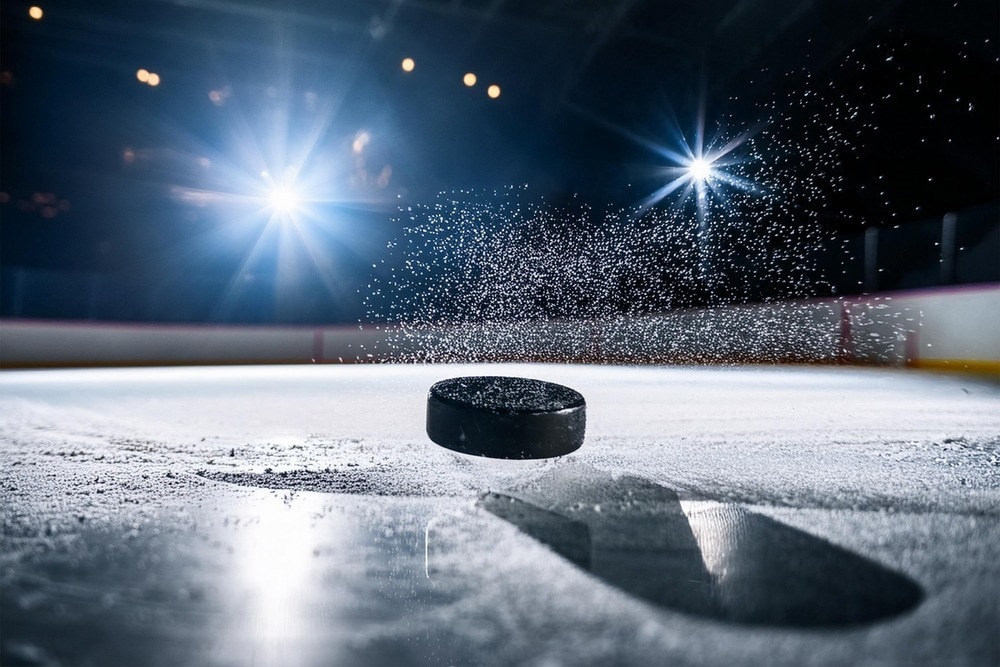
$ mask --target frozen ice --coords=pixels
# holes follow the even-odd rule
[[[847,665],[874,659],[885,664],[988,663],[999,653],[996,538],[1000,531],[1000,391],[995,384],[891,369],[807,368],[673,368],[549,365],[370,365],[9,372],[0,375],[0,502],[4,660],[135,664],[154,651],[166,664],[202,664],[435,664],[560,662],[570,664],[750,663]],[[666,588],[645,596],[628,573],[644,572],[643,554],[681,537],[664,522],[670,517],[691,532],[704,566],[689,557],[676,566],[699,577],[736,566],[764,546],[727,547],[734,535],[774,535],[839,564],[863,562],[875,584],[906,593],[884,570],[916,583],[924,597],[904,614],[891,607],[837,633],[751,629],[745,624],[787,618],[781,606],[745,607],[731,596],[722,609],[685,605]],[[441,378],[464,375],[530,376],[576,388],[588,398],[588,440],[575,454],[549,461],[493,461],[456,454],[426,441],[423,431],[427,388]],[[767,568],[745,571],[735,591],[769,590]],[[480,503],[505,496],[533,506],[505,517]],[[609,547],[642,543],[647,551],[629,555]]]

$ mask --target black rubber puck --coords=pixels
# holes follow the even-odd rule
[[[577,391],[561,385],[534,379],[496,376],[474,376],[449,379],[433,384],[428,395],[427,432],[431,440],[442,446],[465,454],[504,459],[536,459],[565,455],[578,449],[584,441],[586,418],[585,398]]]

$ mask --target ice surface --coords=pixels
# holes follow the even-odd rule
[[[515,366],[276,367],[0,373],[0,516],[3,528],[0,579],[3,663],[122,664],[726,664],[995,664],[1000,657],[997,542],[1000,537],[1000,390],[995,384],[893,370],[830,368],[648,368]],[[427,441],[423,432],[427,390],[436,381],[460,375],[524,375],[575,387],[588,398],[588,438],[578,453],[552,461],[493,461],[454,454]],[[739,535],[773,536],[836,563],[859,563],[891,592],[919,586],[921,600],[831,631],[748,625],[739,614],[774,622],[773,583],[754,546]],[[663,579],[658,592],[643,588],[643,557],[671,543],[697,545],[677,566],[699,578],[745,563],[742,590],[765,605],[754,610],[731,600],[722,615],[710,596],[701,610],[675,602]],[[530,507],[517,515],[491,511],[489,498],[514,498]],[[627,557],[613,545],[642,547]],[[691,532],[682,542],[671,521]]]
[[[616,475],[581,464],[566,464],[541,478],[502,494],[488,494],[480,504],[601,579],[634,596],[671,610],[733,623],[782,627],[832,627],[862,625],[910,611],[922,598],[921,588],[913,581],[846,550],[738,506],[701,501],[682,506],[675,491],[635,475]]]

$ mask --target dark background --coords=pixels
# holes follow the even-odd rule
[[[706,242],[686,232],[642,247],[642,256],[602,256],[610,267],[629,261],[637,267],[600,314],[751,301],[1000,280],[1000,15],[996,1],[644,0],[617,3],[594,0],[452,0],[239,2],[223,0],[96,2],[44,2],[40,21],[30,18],[28,3],[3,3],[0,157],[0,314],[7,317],[255,323],[313,323],[406,318],[418,281],[393,283],[402,307],[371,307],[371,285],[387,285],[382,266],[406,261],[397,244],[455,192],[476,193],[463,225],[510,225],[481,212],[506,202],[504,188],[517,187],[522,200],[573,219],[625,236],[643,228],[682,227],[698,215],[692,200],[671,195],[638,212],[631,210],[664,184],[681,132],[691,143],[700,119],[707,139],[750,134],[735,170],[748,181],[768,184],[768,197],[719,189],[710,214],[730,231],[725,261],[714,263],[710,280],[685,248]],[[294,226],[274,224],[260,173],[265,169],[279,178],[291,164],[310,200]],[[590,315],[564,306],[532,310],[531,317]],[[740,255],[742,247],[769,234],[766,252]],[[161,77],[155,88],[136,80],[139,67]],[[498,100],[485,95],[491,82],[502,86]],[[479,78],[471,89],[460,81],[469,70]],[[417,64],[411,73],[399,65],[408,56]]]

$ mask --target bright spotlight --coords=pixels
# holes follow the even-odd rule
[[[401,67],[404,72],[412,72],[415,68],[415,62],[412,58],[406,57],[408,58],[404,58],[401,64]]]
[[[273,189],[269,194],[269,201],[272,208],[281,213],[290,213],[294,211],[298,203],[298,198],[292,189],[285,186],[280,186]]]
[[[467,87],[471,87],[475,85],[477,81],[477,77],[475,73],[470,72],[465,74],[463,78],[463,82]]]
[[[688,166],[688,173],[693,180],[700,182],[707,180],[711,175],[712,172],[711,163],[701,158],[695,158]]]

